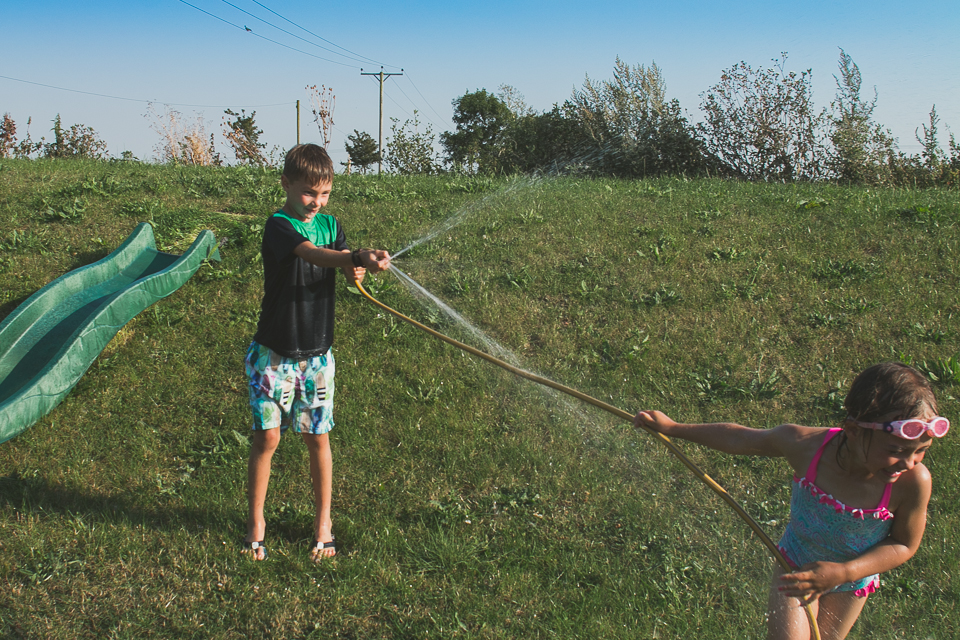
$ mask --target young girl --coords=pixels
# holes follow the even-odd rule
[[[754,429],[731,423],[703,424],[678,424],[659,411],[639,411],[634,420],[635,427],[646,426],[669,437],[686,439],[730,454],[784,457],[794,470],[790,520],[778,546],[794,570],[785,574],[777,566],[771,586],[768,605],[768,637],[777,639],[810,638],[810,629],[802,605],[811,604],[823,640],[844,638],[853,626],[869,594],[879,586],[878,574],[903,564],[917,552],[924,531],[926,511],[931,492],[931,474],[921,462],[934,437],[942,437],[949,429],[949,421],[937,415],[937,403],[928,380],[913,368],[892,362],[871,366],[856,377],[843,405],[848,415],[839,428],[828,429],[786,424],[770,429]]]

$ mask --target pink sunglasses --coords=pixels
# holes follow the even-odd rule
[[[917,439],[926,432],[938,438],[944,436],[949,429],[949,421],[942,417],[935,417],[928,421],[924,421],[917,419],[900,420],[882,423],[861,422],[850,417],[849,419],[861,427],[881,430],[901,438],[912,440]]]

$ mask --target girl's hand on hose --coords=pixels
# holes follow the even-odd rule
[[[644,410],[637,413],[633,422],[635,428],[641,428],[645,426],[653,430],[664,434],[678,424],[660,411],[652,410]]]
[[[805,605],[815,601],[821,596],[829,592],[835,587],[848,581],[844,565],[839,563],[819,561],[803,565],[800,569],[780,576],[781,585],[777,588],[782,594],[800,599],[801,603]]]

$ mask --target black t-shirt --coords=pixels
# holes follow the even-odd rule
[[[291,220],[279,212],[266,221],[261,249],[264,273],[264,293],[255,341],[286,357],[300,360],[326,353],[332,344],[334,327],[336,267],[318,267],[296,256],[292,250],[309,239],[318,247],[346,251],[348,247],[341,225],[331,216],[318,213],[309,224]]]

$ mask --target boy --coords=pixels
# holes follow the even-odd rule
[[[387,251],[366,249],[350,252],[337,219],[319,212],[327,203],[331,191],[334,172],[333,163],[323,148],[313,144],[296,145],[287,153],[280,183],[287,196],[283,208],[266,221],[261,249],[264,272],[264,293],[257,330],[245,359],[253,421],[253,440],[248,465],[248,521],[243,550],[255,560],[266,560],[264,506],[273,455],[283,432],[292,425],[307,445],[316,512],[311,556],[314,562],[336,554],[331,518],[332,468],[329,433],[334,425],[332,418],[335,364],[332,351],[336,267],[350,280],[361,281],[368,270],[373,274],[390,267]]]

